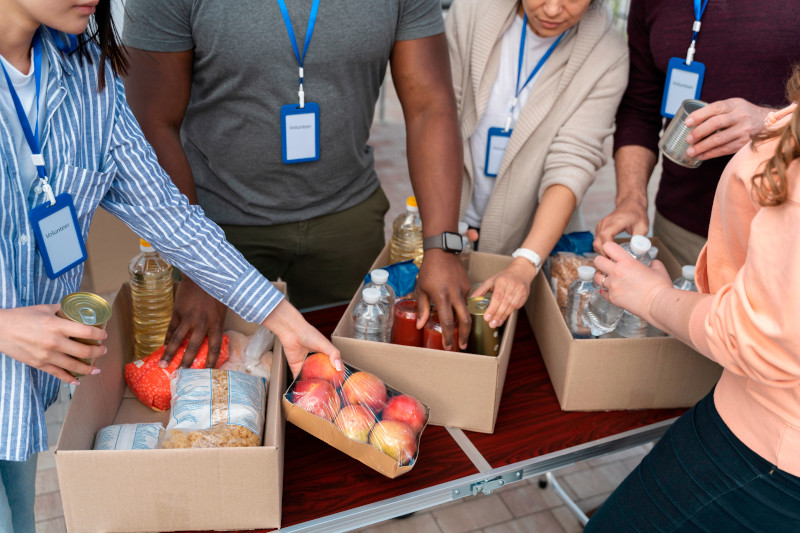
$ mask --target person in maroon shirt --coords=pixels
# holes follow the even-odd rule
[[[761,130],[767,113],[786,104],[784,89],[794,63],[800,60],[800,3],[795,0],[710,0],[702,17],[702,26],[697,36],[694,60],[705,64],[705,74],[700,99],[711,104],[689,115],[685,124],[697,127],[687,139],[691,145],[688,154],[703,161],[700,167],[693,169],[682,167],[665,158],[657,196],[654,232],[682,264],[694,264],[707,235],[712,203],[718,180],[730,157],[750,140],[750,135]],[[617,114],[614,147],[617,191],[615,209],[597,224],[594,247],[600,253],[602,244],[623,231],[633,234],[647,234],[649,230],[647,184],[658,159],[657,145],[663,122],[660,112],[669,59],[674,57],[686,59],[695,16],[693,0],[632,0],[628,20],[628,39],[630,55],[630,80]]]

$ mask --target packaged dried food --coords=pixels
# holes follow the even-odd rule
[[[161,448],[198,448],[260,446],[263,434],[267,384],[266,379],[235,371],[204,369],[182,369],[176,371],[171,381],[172,407],[165,437],[161,442]]]
[[[156,448],[164,430],[163,424],[157,423],[139,423],[137,424],[118,424],[105,427],[99,430],[95,439],[94,450],[143,450]]]

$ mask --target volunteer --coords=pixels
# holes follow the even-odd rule
[[[375,7],[361,0],[291,2],[278,0],[234,4],[209,0],[127,0],[124,39],[132,64],[125,81],[130,104],[162,163],[180,189],[222,227],[230,241],[269,278],[287,281],[291,301],[301,308],[351,299],[384,244],[384,216],[389,206],[375,171],[373,148],[367,144],[379,92],[391,58],[392,79],[403,108],[408,140],[407,157],[411,181],[419,204],[425,238],[458,231],[460,141],[439,0],[390,0]],[[454,324],[460,327],[462,346],[466,346],[470,317],[464,301],[470,286],[458,257],[442,248],[441,236],[436,249],[427,249],[418,284],[421,309],[432,299],[445,326],[444,338],[449,346]],[[221,333],[221,310],[190,281],[179,289],[165,357],[169,357],[190,330],[195,346],[207,330],[210,339],[209,364],[214,363]],[[292,131],[313,131],[318,135],[295,139]],[[304,130],[287,128],[288,120],[303,121]],[[190,364],[195,351],[186,349],[184,364]]]
[[[225,241],[222,232],[180,193],[160,167],[125,101],[123,86],[116,74],[125,71],[126,60],[117,42],[110,14],[110,0],[0,0],[0,51],[2,70],[0,85],[0,341],[0,531],[34,531],[34,485],[37,452],[46,451],[48,439],[44,411],[57,397],[61,380],[76,383],[67,371],[92,375],[100,372],[68,356],[91,358],[103,356],[106,347],[81,345],[69,337],[103,340],[103,330],[55,317],[61,298],[79,288],[85,256],[84,244],[93,213],[99,205],[118,217],[207,290],[250,322],[261,322],[281,339],[295,374],[309,350],[326,352],[340,366],[337,350]],[[93,14],[97,29],[84,32]]]
[[[797,302],[800,297],[800,246],[792,231],[800,225],[800,113],[796,110],[782,118],[778,128],[738,151],[722,174],[713,204],[707,242],[697,262],[696,277],[699,293],[676,290],[660,261],[649,268],[634,260],[615,243],[606,243],[595,262],[598,269],[595,281],[608,289],[609,300],[671,334],[722,366],[724,371],[715,389],[679,419],[593,516],[585,532],[759,531],[772,533],[800,531],[800,351],[797,331],[800,321]],[[793,100],[800,98],[800,70],[796,70],[789,88]]]
[[[627,82],[628,57],[626,47],[605,6],[596,0],[455,0],[446,19],[446,24],[464,151],[461,214],[471,227],[478,228],[480,251],[512,255],[514,259],[508,268],[484,282],[473,294],[480,295],[492,290],[492,301],[485,316],[496,327],[527,300],[530,283],[570,221],[571,216],[605,160],[603,144],[612,131],[614,114]]]
[[[658,143],[664,117],[670,118],[682,100],[691,98],[709,102],[708,106],[691,114],[685,124],[696,127],[686,140],[692,145],[686,153],[703,161],[697,169],[683,167],[665,158],[656,196],[653,232],[682,264],[694,264],[706,239],[714,193],[718,180],[731,155],[748,142],[751,134],[762,129],[764,117],[772,108],[785,106],[784,88],[794,62],[800,60],[800,24],[800,4],[794,0],[767,0],[756,2],[748,0],[632,0],[627,24],[630,55],[630,81],[617,113],[614,140],[616,187],[615,209],[597,224],[594,246],[599,253],[602,245],[624,230],[632,234],[648,234],[649,228],[647,185],[658,160]]]

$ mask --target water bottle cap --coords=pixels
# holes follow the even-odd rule
[[[144,252],[150,252],[154,251],[154,249],[148,242],[143,239],[139,238],[139,246],[141,251]]]
[[[387,270],[381,269],[375,269],[370,272],[372,282],[376,284],[381,285],[385,284],[388,280],[389,274]]]
[[[630,241],[630,245],[631,251],[638,255],[646,253],[651,247],[651,241],[647,237],[640,235],[634,235]]]
[[[458,231],[461,235],[465,235],[469,228],[469,226],[467,222],[461,221],[458,224]]]
[[[406,207],[408,211],[414,212],[418,212],[418,205],[415,197],[410,195],[407,199],[406,203]]]
[[[681,270],[682,274],[682,277],[689,280],[694,280],[695,274],[695,266],[693,265],[684,265]]]
[[[591,280],[594,276],[596,271],[595,267],[586,265],[582,266],[579,266],[577,270],[578,276],[581,280],[587,281]]]
[[[380,298],[380,291],[376,288],[365,288],[362,292],[362,300],[368,304],[375,304],[379,302]]]

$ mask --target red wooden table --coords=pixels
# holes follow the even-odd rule
[[[395,479],[388,479],[290,424],[286,426],[282,531],[346,531],[471,495],[490,492],[496,487],[548,472],[573,463],[642,444],[658,438],[683,409],[598,412],[562,412],[523,309],[518,323],[495,432],[484,434],[428,425],[422,436],[419,460],[412,471]],[[326,335],[330,335],[346,307],[342,305],[305,313],[306,319]]]

